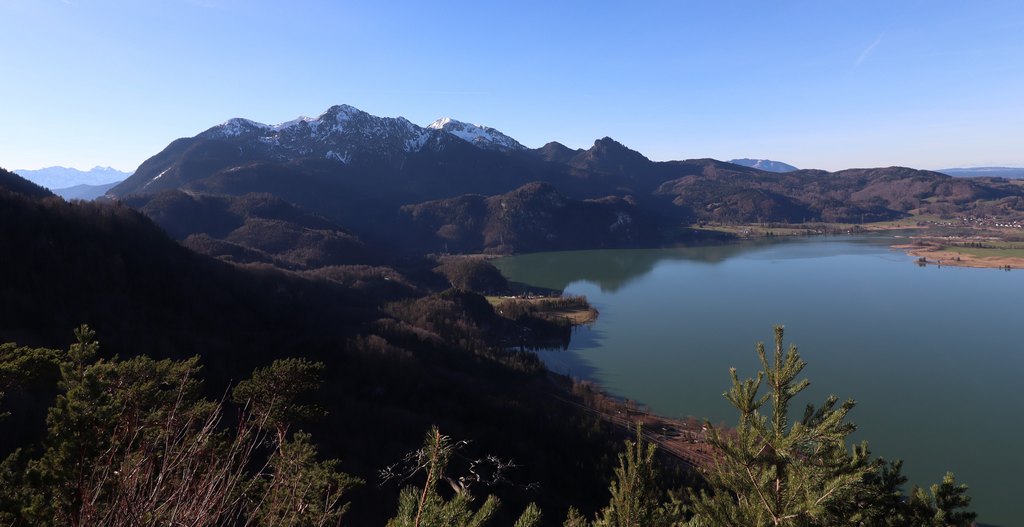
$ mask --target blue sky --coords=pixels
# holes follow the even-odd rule
[[[554,139],[572,147],[589,147],[595,139],[608,135],[654,159],[759,157],[781,160],[806,169],[900,165],[924,168],[989,165],[1024,166],[1024,2],[899,1],[449,2],[385,2],[214,0],[0,0],[0,166],[10,169],[62,165],[83,168],[105,164],[129,171],[172,141],[239,115],[270,124],[320,113],[333,104],[347,103],[380,116],[403,116],[422,126],[442,116],[493,126],[534,148]]]

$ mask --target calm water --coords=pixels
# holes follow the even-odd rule
[[[742,376],[753,376],[759,367],[753,345],[761,339],[771,347],[773,323],[786,325],[786,342],[797,344],[808,365],[803,374],[813,383],[794,407],[799,414],[806,403],[820,404],[829,393],[859,401],[850,418],[860,427],[854,440],[868,439],[874,455],[902,459],[911,484],[938,483],[948,469],[969,486],[980,522],[1024,526],[1024,398],[1021,394],[1024,359],[1022,351],[1024,271],[918,267],[913,258],[887,248],[894,240],[880,237],[828,237],[666,250],[608,250],[529,254],[494,261],[509,280],[586,295],[602,314],[592,327],[578,329],[568,351],[542,352],[542,357],[553,370],[597,381],[613,393],[648,405],[657,413],[679,416],[692,415],[734,425],[735,413],[721,395],[729,385],[728,368],[735,365]]]

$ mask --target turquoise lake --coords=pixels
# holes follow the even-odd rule
[[[757,340],[771,346],[773,324],[785,324],[786,342],[796,344],[808,365],[803,374],[812,384],[793,410],[801,414],[804,403],[820,404],[829,393],[858,401],[850,419],[859,426],[853,440],[868,439],[874,455],[902,459],[911,484],[929,485],[940,481],[947,470],[955,472],[958,482],[967,483],[981,522],[1006,526],[1024,525],[1024,439],[1024,382],[1024,270],[973,269],[916,265],[914,258],[888,247],[900,241],[888,236],[796,238],[678,249],[577,251],[520,255],[492,261],[512,281],[584,295],[601,312],[596,324],[575,330],[569,349],[539,353],[551,370],[598,382],[612,394],[648,405],[657,414],[704,417],[715,423],[734,424],[737,416],[722,396],[729,384],[728,367],[737,367],[742,378],[756,375],[759,365],[754,349]]]

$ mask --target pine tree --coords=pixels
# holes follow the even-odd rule
[[[539,507],[535,503],[530,503],[519,518],[514,525],[514,527],[538,527],[542,519],[542,513]]]
[[[655,461],[656,445],[644,440],[642,428],[638,423],[636,430],[636,438],[625,442],[625,451],[618,456],[619,466],[614,469],[614,478],[609,489],[611,496],[609,505],[604,508],[594,526],[600,527],[646,527],[671,526],[681,521],[681,515],[674,514],[674,509],[662,503],[663,494],[658,488]]]
[[[300,358],[276,359],[270,366],[256,369],[250,379],[240,382],[232,392],[232,399],[237,403],[247,406],[250,413],[262,420],[265,426],[276,431],[280,442],[284,441],[287,430],[298,420],[312,420],[323,416],[325,412],[321,407],[304,400],[320,387],[325,364]]]
[[[413,453],[415,460],[414,472],[424,472],[426,478],[422,488],[411,486],[404,488],[400,493],[397,514],[387,523],[387,527],[481,527],[491,519],[500,504],[496,497],[489,495],[478,509],[474,511],[472,507],[473,498],[467,488],[452,483],[455,493],[451,499],[447,500],[439,494],[439,483],[447,479],[445,472],[452,454],[457,446],[449,437],[441,434],[436,425],[426,435],[423,448]]]
[[[317,387],[320,380],[301,375],[280,377],[283,393],[269,406],[247,403],[234,427],[222,424],[223,404],[202,398],[198,358],[179,361],[157,360],[141,356],[122,361],[97,359],[99,347],[90,328],[82,325],[60,368],[60,392],[47,416],[48,431],[41,456],[34,460],[20,452],[0,463],[0,519],[9,524],[127,527],[137,525],[177,525],[186,517],[192,525],[280,525],[313,526],[337,524],[345,508],[340,497],[357,480],[337,470],[338,461],[320,461],[307,433],[288,434],[288,417],[304,414],[304,407],[296,402],[306,389],[288,390],[289,386]],[[289,369],[270,367],[273,373]]]
[[[952,472],[947,472],[941,484],[933,484],[930,488],[930,496],[922,488],[916,488],[912,491],[909,506],[912,512],[912,524],[916,526],[935,527],[966,527],[972,525],[977,516],[974,512],[964,510],[969,506],[971,499],[966,495],[967,485],[956,483],[955,478]]]
[[[348,506],[341,501],[346,491],[360,483],[359,479],[338,471],[338,460],[317,461],[317,450],[308,433],[296,432],[291,438],[280,444],[267,462],[268,469],[256,479],[257,484],[250,493],[254,500],[259,500],[259,506],[254,507],[250,515],[256,525],[263,526],[292,525],[338,525]]]
[[[834,503],[832,513],[833,517],[846,519],[843,525],[857,526],[900,527],[911,527],[909,507],[901,489],[908,479],[902,474],[903,461],[899,460],[888,462],[880,458],[870,462],[875,469],[867,474],[855,490],[853,498],[844,503]],[[865,458],[870,458],[870,452],[864,447],[856,449],[856,454]]]
[[[936,519],[944,525],[961,527],[971,524],[977,517],[975,513],[960,509],[965,509],[969,506],[971,499],[966,494],[968,487],[964,484],[956,484],[953,472],[947,472],[941,484],[932,485],[930,489],[935,501],[935,506],[937,510]]]
[[[592,524],[581,514],[579,510],[574,507],[568,508],[566,520],[563,523],[563,527],[588,527]]]
[[[731,369],[732,386],[725,396],[740,414],[735,434],[709,426],[708,442],[718,451],[718,462],[705,473],[713,493],[691,494],[697,522],[714,525],[775,526],[842,525],[844,520],[833,515],[836,505],[852,499],[859,484],[875,469],[866,458],[866,446],[847,453],[844,440],[855,428],[844,419],[855,403],[851,399],[839,405],[836,396],[830,396],[819,409],[808,406],[801,421],[789,425],[789,408],[792,400],[810,384],[807,380],[796,380],[805,366],[795,346],[783,350],[783,327],[775,326],[775,352],[770,363],[762,342],[756,346],[762,369],[755,379],[740,380],[735,369]],[[770,415],[762,415],[761,408],[770,403]],[[761,384],[766,381],[767,393],[759,395]]]

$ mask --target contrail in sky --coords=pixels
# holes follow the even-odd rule
[[[874,41],[863,50],[855,62],[853,69],[858,68],[861,64],[882,41],[882,35],[880,34]]]

